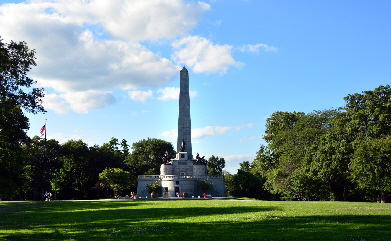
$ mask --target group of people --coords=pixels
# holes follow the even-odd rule
[[[132,191],[129,197],[129,195],[125,195],[125,199],[132,199],[136,200],[137,198],[137,193],[133,192]],[[116,199],[121,199],[121,195],[118,195],[114,197],[118,198]]]
[[[43,200],[46,201],[51,201],[52,199],[52,193],[47,191],[46,191],[43,197]]]

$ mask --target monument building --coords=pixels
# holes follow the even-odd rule
[[[189,75],[187,70],[184,66],[180,73],[180,86],[179,105],[178,128],[177,153],[175,159],[170,159],[167,154],[162,159],[162,164],[160,170],[160,174],[152,175],[138,175],[137,195],[142,197],[150,195],[146,186],[152,183],[156,183],[160,184],[162,188],[158,193],[158,197],[169,198],[180,196],[183,197],[183,192],[190,197],[195,197],[202,196],[204,192],[201,187],[200,182],[206,181],[212,183],[212,187],[207,191],[207,195],[218,196],[226,196],[224,180],[223,176],[211,176],[207,175],[207,163],[205,159],[197,154],[196,159],[193,158],[191,135],[190,101],[189,88]]]

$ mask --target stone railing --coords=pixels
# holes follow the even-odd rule
[[[207,179],[220,178],[223,176],[217,175],[210,176],[206,175],[195,175],[191,176],[169,175],[139,175],[138,178],[139,179],[157,180],[158,179]]]

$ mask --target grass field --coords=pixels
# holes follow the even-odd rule
[[[41,202],[0,202],[0,239],[8,240],[109,240],[131,238],[135,240],[238,240],[355,240],[359,241],[374,240],[391,240],[391,204],[338,202],[309,202],[234,200],[212,200],[119,201],[63,201]]]

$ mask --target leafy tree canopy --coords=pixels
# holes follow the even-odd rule
[[[160,173],[160,167],[163,162],[162,158],[167,151],[169,155],[172,159],[175,155],[175,151],[173,145],[169,142],[159,139],[152,138],[148,138],[132,144],[132,152],[126,157],[125,161],[131,171],[131,175],[138,175],[151,174],[156,175]]]
[[[42,105],[42,98],[44,93],[42,88],[32,88],[30,92],[26,93],[25,91],[33,86],[37,82],[27,76],[27,72],[31,69],[31,66],[36,66],[35,57],[35,51],[28,48],[26,42],[21,42],[17,43],[12,41],[9,44],[5,43],[0,38],[0,100],[2,105],[6,102],[11,102],[15,105],[20,107],[29,112],[35,113],[40,112],[44,112],[44,109]]]
[[[207,165],[208,175],[222,175],[223,173],[223,169],[225,166],[225,162],[224,158],[220,158],[217,156],[212,155],[209,159],[208,158]]]
[[[0,171],[0,196],[11,199],[15,197],[16,193],[21,192],[23,181],[23,174],[24,157],[20,144],[28,139],[25,131],[29,129],[28,118],[24,115],[23,110],[34,114],[38,112],[44,112],[41,98],[44,96],[43,89],[35,88],[30,89],[36,82],[27,76],[27,72],[31,69],[31,66],[35,66],[35,50],[29,50],[25,42],[15,42],[5,43],[0,37]]]
[[[99,174],[99,178],[107,187],[115,192],[121,191],[126,189],[130,189],[131,183],[130,173],[119,168],[107,168],[100,173]]]

